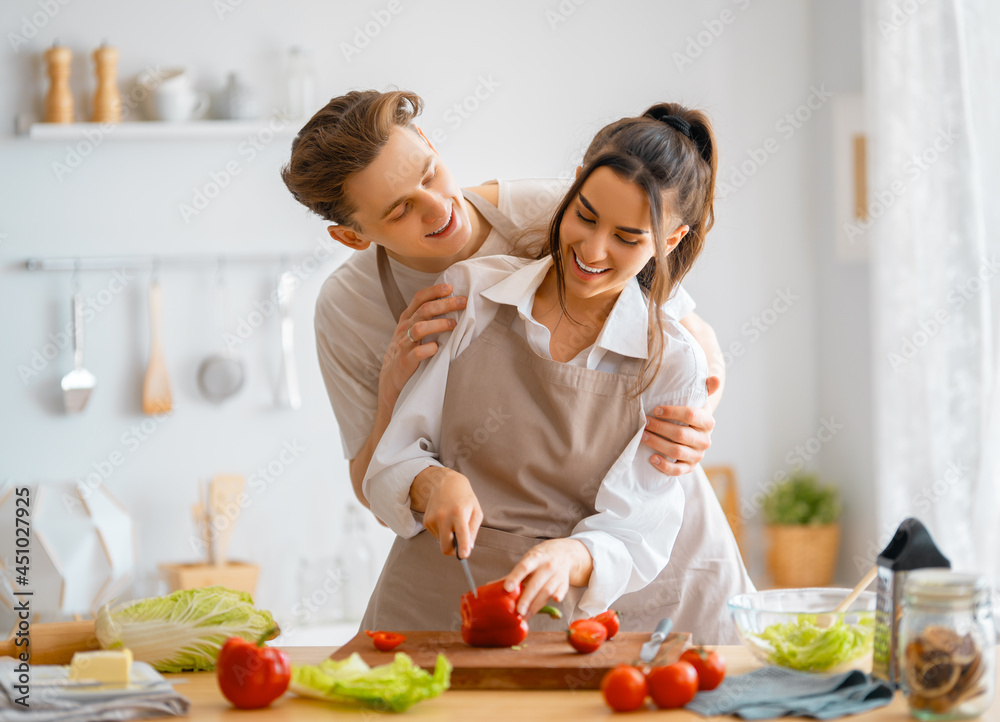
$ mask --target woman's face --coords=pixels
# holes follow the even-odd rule
[[[439,156],[419,134],[407,128],[395,127],[382,151],[371,164],[348,181],[346,189],[357,207],[355,218],[362,230],[359,235],[366,241],[382,245],[391,253],[410,258],[445,258],[459,253],[471,239],[470,224],[461,190]]]
[[[567,297],[582,299],[615,299],[627,283],[639,273],[655,253],[648,200],[645,191],[633,183],[623,180],[609,167],[599,167],[588,176],[577,195],[568,206],[560,225],[560,242]]]

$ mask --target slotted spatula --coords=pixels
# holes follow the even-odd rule
[[[142,408],[144,413],[149,415],[169,412],[172,407],[169,379],[162,350],[161,337],[161,292],[159,282],[153,279],[149,288],[149,300],[151,345],[149,358],[144,381],[142,397]]]
[[[84,337],[83,327],[82,298],[81,293],[74,293],[72,301],[74,338],[74,369],[67,373],[61,380],[61,384],[64,394],[64,401],[67,413],[76,413],[82,411],[96,385],[96,379],[93,374],[83,367]]]

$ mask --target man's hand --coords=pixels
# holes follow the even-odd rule
[[[642,442],[658,453],[649,458],[653,466],[666,475],[676,476],[688,473],[701,461],[711,444],[711,435],[715,422],[712,412],[713,405],[710,400],[702,409],[676,406],[659,406],[655,408],[652,416],[647,416],[646,430]],[[712,376],[707,379],[706,388],[710,397],[719,390],[720,382],[717,377]]]
[[[438,349],[438,344],[433,341],[423,343],[423,338],[454,329],[455,323],[452,319],[440,318],[444,314],[466,307],[467,298],[461,296],[448,298],[453,289],[449,284],[438,284],[418,292],[402,314],[384,356],[379,378],[379,405],[391,413],[402,389],[422,361],[434,355]]]
[[[517,606],[518,612],[526,617],[532,616],[551,600],[562,601],[570,586],[587,586],[593,569],[593,560],[586,546],[576,539],[549,539],[538,544],[528,551],[504,579],[504,590],[511,591],[521,584],[521,593]]]
[[[482,509],[467,477],[458,472],[444,467],[432,466],[417,475],[410,489],[411,509],[424,512],[423,525],[439,540],[443,554],[453,555],[452,534],[457,538],[459,555],[466,559],[471,552],[483,518]]]

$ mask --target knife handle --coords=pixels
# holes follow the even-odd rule
[[[653,635],[655,638],[658,634],[660,640],[665,639],[672,629],[673,625],[672,619],[668,618],[664,618],[658,623]]]
[[[458,544],[457,540],[457,536],[453,531],[452,538],[452,544],[455,551],[456,558],[460,561],[462,560],[462,557],[460,556]]]

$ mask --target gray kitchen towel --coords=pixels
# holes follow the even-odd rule
[[[150,685],[149,689],[136,694],[81,701],[77,698],[69,699],[57,689],[38,686],[31,687],[28,700],[30,707],[26,708],[13,700],[19,695],[13,688],[11,678],[15,662],[9,659],[0,659],[0,722],[92,722],[115,721],[185,715],[190,707],[190,701],[178,693],[166,682]]]
[[[889,704],[893,696],[893,689],[885,683],[873,680],[870,676],[856,670],[835,675],[818,675],[770,666],[737,676],[726,678],[716,690],[698,693],[685,709],[704,716],[731,714],[747,720],[771,719],[786,716],[801,716],[824,720],[865,712]]]

